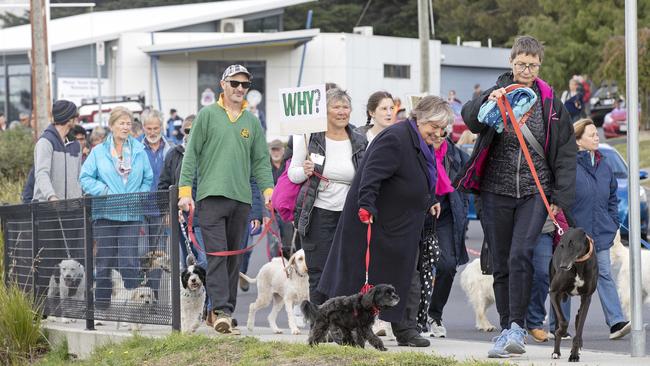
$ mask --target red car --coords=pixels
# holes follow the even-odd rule
[[[627,111],[625,106],[622,102],[620,106],[615,106],[615,108],[604,116],[603,128],[604,134],[606,138],[614,138],[619,136],[626,135],[628,130],[627,117]],[[640,119],[640,112],[639,117]]]

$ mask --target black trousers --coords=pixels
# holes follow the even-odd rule
[[[197,204],[200,225],[205,246],[207,252],[234,250],[242,249],[242,238],[245,232],[249,213],[251,205],[220,196],[211,196],[200,200]],[[207,255],[208,265],[206,283],[207,293],[212,302],[212,310],[232,314],[236,305],[239,272],[242,255],[223,257]]]
[[[457,270],[458,256],[453,238],[453,219],[451,211],[448,206],[442,213],[436,224],[436,231],[441,252],[439,260],[435,267],[435,281],[432,293],[430,306],[428,312],[429,316],[435,320],[441,321],[444,307],[448,300]]]
[[[302,248],[305,252],[305,258],[308,270],[310,298],[310,301],[318,305],[322,304],[327,300],[327,296],[317,290],[318,285],[331,248],[333,239],[341,213],[340,211],[331,211],[315,207],[314,206],[311,216],[309,229],[306,235],[302,237]]]
[[[481,218],[493,263],[494,290],[497,309],[500,316],[500,324],[503,329],[508,329],[513,321],[523,328],[530,296],[530,292],[534,270],[532,261],[534,250],[543,226],[547,217],[547,211],[539,194],[532,195],[521,198],[516,198],[485,192],[481,192],[482,214]]]
[[[406,299],[400,299],[400,301],[406,301],[403,319],[400,323],[391,322],[391,327],[395,336],[398,341],[406,341],[420,334],[417,327],[417,318],[420,300],[421,283],[419,271],[414,267],[408,294]]]

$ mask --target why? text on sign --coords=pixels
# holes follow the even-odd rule
[[[325,91],[325,85],[316,85],[293,88],[285,88],[279,90],[280,113],[279,123],[275,123],[272,133],[273,132],[279,135],[302,134],[326,131],[327,127],[327,117]]]

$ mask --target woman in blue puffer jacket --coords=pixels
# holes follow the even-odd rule
[[[610,339],[619,339],[631,331],[631,323],[624,318],[616,286],[611,273],[610,250],[619,227],[618,211],[617,182],[612,170],[605,161],[605,157],[598,151],[599,139],[596,127],[591,119],[582,119],[574,123],[574,130],[578,147],[576,177],[576,194],[572,212],[577,227],[581,227],[594,241],[599,271],[597,290],[607,325],[610,327]],[[570,312],[570,300],[562,304],[564,314],[569,320]],[[555,314],[551,311],[550,330],[555,329]]]
[[[94,198],[92,206],[93,232],[97,242],[96,265],[96,281],[95,304],[96,308],[102,310],[107,308],[110,303],[112,290],[111,269],[117,269],[123,278],[125,289],[136,288],[140,282],[138,270],[138,237],[143,218],[142,209],[138,210],[142,205],[142,197],[120,195],[126,193],[149,192],[153,179],[153,173],[147,156],[144,150],[144,145],[130,136],[133,117],[129,109],[118,107],[112,110],[109,119],[109,126],[111,133],[104,142],[92,150],[82,167],[80,175],[80,182],[84,193],[93,196],[118,195]]]

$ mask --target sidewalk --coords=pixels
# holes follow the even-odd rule
[[[551,360],[552,342],[544,345],[534,345],[528,344],[524,355],[507,359],[487,359],[487,352],[492,345],[487,342],[466,341],[449,339],[431,338],[431,346],[426,348],[420,348],[398,347],[395,340],[390,340],[386,337],[381,337],[390,352],[400,352],[407,351],[433,353],[443,356],[452,357],[459,361],[466,360],[493,361],[518,365],[553,365],[568,364],[567,360],[571,345],[571,341],[563,341],[561,352],[563,357],[559,360]],[[86,357],[94,347],[109,342],[120,342],[133,335],[126,327],[117,330],[114,322],[107,322],[102,326],[98,326],[96,331],[85,331],[83,320],[72,324],[45,323],[45,327],[49,330],[50,340],[56,343],[65,337],[68,342],[70,352],[78,355],[82,358]],[[650,365],[650,357],[634,358],[626,354],[582,350],[581,355],[580,365],[603,366]],[[275,341],[295,343],[306,343],[307,335],[273,334],[270,328],[258,327],[251,333],[244,327],[240,327],[243,336],[252,336],[264,341]],[[150,337],[163,337],[171,333],[170,327],[145,325],[139,335]],[[217,337],[219,335],[211,329],[203,325],[198,329],[197,334]]]

